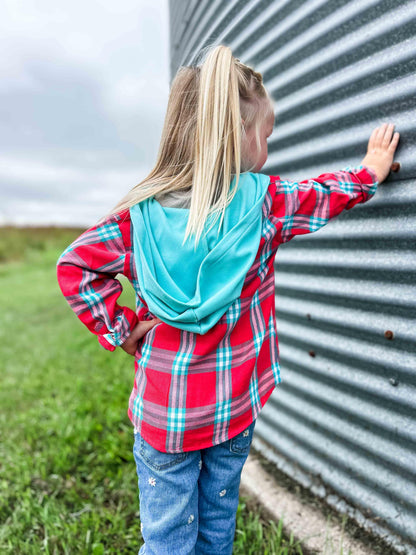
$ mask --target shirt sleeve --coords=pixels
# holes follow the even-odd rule
[[[324,173],[313,179],[308,179],[297,182],[281,180],[277,177],[271,176],[271,181],[274,180],[273,201],[271,211],[271,219],[277,230],[278,243],[287,242],[297,235],[315,232],[324,226],[332,219],[337,216],[344,210],[349,210],[358,203],[363,203],[369,200],[375,194],[378,184],[377,177],[373,169],[366,166],[361,165],[355,168],[347,167],[342,170],[329,173]]]
[[[130,219],[126,220],[126,213],[124,218],[120,215],[113,215],[85,231],[61,254],[57,262],[57,278],[59,286],[69,305],[84,325],[94,334],[98,336],[98,340],[101,346],[108,350],[113,351],[126,340],[138,320],[135,311],[128,307],[119,305],[117,301],[122,291],[122,285],[116,277],[118,273],[125,274],[127,248],[126,250],[125,239],[130,236]]]

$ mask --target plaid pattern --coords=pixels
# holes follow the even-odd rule
[[[279,245],[298,235],[315,232],[344,210],[366,201],[374,195],[378,185],[376,175],[371,168],[361,166],[321,175],[317,178],[296,182],[283,181],[277,176],[270,176],[270,184],[264,200],[262,234],[256,259],[247,274],[241,295],[229,308],[213,328],[201,335],[170,326],[164,322],[153,327],[140,342],[135,361],[135,376],[127,413],[133,425],[150,444],[161,451],[173,453],[205,448],[222,442],[245,430],[257,416],[274,389],[281,381],[275,311],[274,259]],[[132,226],[128,209],[88,229],[63,252],[57,263],[57,277],[62,292],[76,315],[98,339],[102,346],[111,351],[124,342],[137,322],[153,318],[141,295],[134,266]],[[136,311],[118,305],[117,300],[122,290],[117,274],[124,274],[134,287],[136,294]]]

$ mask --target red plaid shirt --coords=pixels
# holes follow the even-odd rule
[[[378,184],[376,174],[368,166],[321,174],[318,178],[295,182],[281,180],[279,176],[270,176],[270,183],[264,200],[262,234],[256,258],[246,276],[241,295],[228,309],[215,326],[203,335],[173,327],[163,322],[153,327],[139,342],[135,357],[135,377],[128,407],[128,417],[146,441],[159,450],[174,453],[205,448],[226,441],[247,428],[256,417],[276,386],[281,382],[275,312],[274,260],[279,245],[296,236],[316,231],[344,210],[366,201],[374,195]],[[111,351],[124,342],[137,322],[154,318],[143,299],[137,279],[132,248],[133,240],[129,210],[125,210],[86,230],[62,253],[57,263],[57,276],[60,287],[70,306],[103,347]],[[123,274],[129,279],[136,293],[136,310],[118,304],[117,300],[123,289],[117,274]]]

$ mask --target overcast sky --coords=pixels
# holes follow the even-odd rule
[[[169,40],[167,0],[73,0],[64,3],[53,0],[3,0],[0,4],[0,189],[0,224],[53,224],[89,226],[110,209],[132,187],[147,175],[155,163],[169,92]]]

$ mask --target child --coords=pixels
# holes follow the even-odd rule
[[[211,47],[200,66],[181,67],[173,81],[156,165],[147,178],[133,188],[106,217],[86,231],[65,250],[57,262],[57,276],[62,291],[76,315],[110,352],[119,346],[135,358],[135,378],[127,412],[134,427],[134,454],[138,476],[142,533],[145,542],[139,554],[232,554],[241,471],[249,452],[257,415],[281,379],[275,315],[274,259],[279,245],[298,235],[315,232],[340,213],[370,199],[388,175],[399,138],[392,125],[383,124],[371,133],[367,153],[359,167],[323,174],[314,179],[292,182],[259,173],[267,158],[267,139],[273,132],[274,110],[260,74],[237,60],[226,45]],[[120,273],[126,275],[136,291],[136,311],[116,303],[123,288],[115,276]]]

